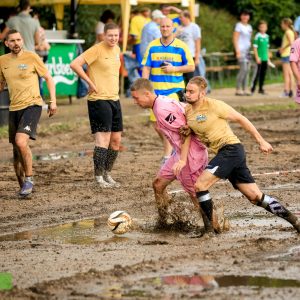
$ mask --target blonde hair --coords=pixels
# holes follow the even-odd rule
[[[290,28],[295,34],[295,30],[293,25],[293,21],[289,18],[283,18],[281,22],[288,26],[289,30]]]
[[[137,78],[133,83],[130,88],[131,91],[134,91],[145,90],[153,93],[154,91],[153,87],[150,80],[143,78]]]
[[[191,79],[190,79],[189,83],[192,84],[193,84],[197,85],[200,90],[206,90],[207,86],[207,82],[205,78],[201,76],[196,76]]]

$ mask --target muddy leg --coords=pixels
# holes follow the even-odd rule
[[[153,182],[153,186],[155,197],[157,207],[159,216],[158,220],[159,224],[166,224],[167,214],[167,210],[171,200],[166,190],[166,187],[174,180],[169,180],[159,177],[157,177]]]
[[[207,216],[206,215],[203,211],[199,204],[197,197],[190,195],[192,201],[195,207],[195,208],[200,214],[203,220],[205,230],[206,232],[210,225],[210,221],[209,221]],[[213,204],[212,221],[212,225],[215,232],[216,233],[221,233],[222,229],[219,223],[218,218],[218,217],[215,206]]]
[[[23,165],[23,161],[21,155],[18,150],[17,146],[15,145],[13,145],[13,162],[15,173],[17,177],[20,188],[21,188],[24,182],[25,176],[24,168]]]

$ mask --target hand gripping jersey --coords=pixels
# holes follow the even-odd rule
[[[184,105],[181,103],[165,96],[158,96],[155,101],[153,107],[153,111],[156,117],[158,127],[168,140],[172,146],[174,150],[172,157],[163,165],[160,171],[160,175],[170,180],[172,175],[175,179],[175,176],[172,171],[172,165],[180,159],[181,147],[182,142],[179,132],[179,128],[184,125],[186,125],[186,121],[184,113]],[[188,156],[187,164],[183,169],[177,179],[181,182],[186,191],[194,194],[194,184],[197,178],[207,165],[208,160],[207,149],[196,137],[192,135]]]

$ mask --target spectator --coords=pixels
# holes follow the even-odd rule
[[[141,15],[148,21],[146,22],[150,22],[151,20],[151,12],[150,8],[146,7],[142,7],[140,10]]]
[[[295,20],[294,24],[294,28],[296,33],[299,38],[300,34],[300,16],[298,16]]]
[[[35,44],[35,52],[40,56],[44,63],[46,63],[48,59],[48,56],[50,48],[50,44],[47,42],[45,34],[45,31],[43,27],[40,27],[39,30],[39,42],[36,46]],[[43,78],[39,76],[39,84],[41,97],[43,98],[44,95],[43,90]],[[33,15],[33,18],[39,21],[39,15],[36,11]]]
[[[164,15],[169,18],[173,21],[174,31],[175,32],[178,26],[181,25],[180,16],[180,12],[181,14],[182,10],[174,6],[170,6],[167,4],[162,4],[160,7],[161,10]],[[172,12],[174,13],[171,13]]]
[[[256,70],[254,74],[253,80],[251,88],[251,93],[253,94],[255,90],[257,82],[258,80],[259,82],[259,89],[258,93],[262,94],[266,94],[263,88],[264,81],[267,69],[269,57],[269,35],[266,33],[268,28],[266,22],[264,21],[260,21],[258,28],[259,32],[255,35],[255,38],[253,44],[253,49],[256,62]]]
[[[186,44],[180,40],[174,37],[173,29],[174,29],[172,20],[168,18],[162,18],[160,28],[162,37],[154,40],[150,43],[147,49],[142,62],[143,68],[143,78],[149,79],[152,83],[156,94],[160,95],[168,96],[179,101],[182,96],[185,87],[182,73],[193,72],[195,68],[192,56]],[[172,151],[171,145],[156,126],[156,118],[151,110],[150,121],[153,122],[155,129],[161,138],[164,144],[164,156],[163,161],[167,160],[170,156]]]
[[[250,19],[250,11],[245,10],[240,13],[240,21],[236,24],[233,35],[233,43],[236,57],[238,61],[240,68],[239,72],[237,76],[236,95],[240,96],[247,95],[251,95],[246,90],[248,81],[248,77],[250,66],[250,53],[252,29],[251,25],[248,24]]]
[[[113,22],[115,18],[115,14],[110,10],[108,9],[104,11],[100,17],[95,29],[96,37],[96,43],[103,41],[104,33],[104,28],[105,24]]]
[[[142,31],[141,40],[141,44],[140,48],[141,56],[143,59],[146,50],[150,42],[151,42],[156,39],[161,37],[161,33],[159,28],[160,22],[161,24],[161,19],[165,18],[165,17],[160,10],[154,10],[152,13],[152,21],[145,25]]]
[[[129,34],[131,35],[133,44],[133,52],[136,56],[136,58],[140,66],[142,59],[140,48],[141,37],[142,31],[144,27],[149,21],[144,15],[146,13],[142,14],[141,11],[131,19]],[[146,8],[143,8],[143,12],[144,12]]]
[[[200,55],[201,47],[201,30],[199,26],[195,23],[191,22],[191,17],[189,12],[187,11],[183,11],[180,15],[180,19],[182,26],[178,27],[176,37],[186,43],[192,55],[195,65],[195,71],[193,72],[188,73],[184,73],[184,79],[186,84],[192,77],[200,75],[199,70]]]
[[[292,84],[293,86],[293,76],[292,71],[290,66],[289,57],[292,43],[294,42],[295,38],[295,34],[293,26],[292,20],[288,18],[284,18],[281,22],[281,27],[284,32],[284,34],[282,40],[281,48],[278,50],[280,54],[282,65],[283,72],[284,86],[284,90],[280,97],[285,98],[289,97],[293,97]]]
[[[30,11],[31,13],[30,1],[26,0],[21,0],[19,6],[21,11],[18,15],[10,18],[9,19],[6,24],[8,29],[15,29],[20,33],[23,38],[24,44],[24,49],[35,52],[35,45],[39,45],[39,38],[40,34],[39,31],[40,25],[38,20],[31,18]]]
[[[290,58],[290,62],[291,68],[296,80],[296,87],[297,85],[296,91],[296,95],[295,99],[296,103],[300,104],[300,37],[292,44]]]

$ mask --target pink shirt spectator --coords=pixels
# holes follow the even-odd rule
[[[299,71],[300,73],[300,38],[299,38],[292,44],[290,54],[290,62],[296,62]],[[296,100],[296,102],[300,104],[300,86],[297,84],[295,100]]]
[[[158,96],[154,103],[153,112],[157,120],[157,126],[169,141],[175,151],[175,152],[167,162],[161,168],[159,175],[170,180],[175,177],[172,168],[173,164],[177,162],[180,158],[181,148],[181,138],[179,132],[180,127],[186,124],[184,104],[165,96]],[[194,195],[194,184],[200,174],[206,166],[208,161],[208,156],[206,147],[194,136],[192,136],[188,157],[187,165],[183,168],[181,173],[177,178],[181,183],[187,192]]]

